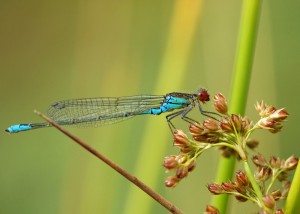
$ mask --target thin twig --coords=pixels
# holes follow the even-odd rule
[[[34,112],[39,116],[48,122],[54,127],[70,138],[75,142],[91,153],[98,158],[104,162],[123,176],[142,190],[159,203],[167,209],[172,213],[177,214],[182,214],[182,211],[179,209],[174,205],[145,184],[137,178],[125,170],[97,151],[92,147],[87,144],[53,121],[45,115],[35,110]]]

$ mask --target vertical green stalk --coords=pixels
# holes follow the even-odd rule
[[[290,191],[289,191],[285,206],[285,213],[292,213],[290,214],[296,213],[300,213],[300,205],[299,201],[300,195],[300,166],[299,164],[295,173],[291,186]]]
[[[259,19],[260,14],[261,0],[243,0],[243,7],[241,17],[238,45],[236,53],[236,58],[234,68],[234,73],[233,78],[232,89],[229,108],[231,113],[244,115],[245,110],[247,97],[251,74],[256,39]],[[220,161],[216,181],[219,183],[231,179],[234,172],[235,162],[234,158],[227,159],[223,158]],[[213,199],[212,204],[218,208],[221,214],[226,212],[228,200],[228,195],[220,195],[218,196],[214,196]]]

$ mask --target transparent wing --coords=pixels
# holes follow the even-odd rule
[[[160,106],[164,99],[164,96],[148,95],[141,95],[139,96],[117,97],[89,98],[60,101],[52,104],[48,109],[48,113],[49,117],[58,123],[62,125],[67,125],[81,127],[94,127],[112,124],[131,118],[136,115],[139,115],[148,110],[152,108],[155,108]]]

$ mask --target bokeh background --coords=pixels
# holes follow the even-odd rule
[[[46,113],[47,106],[55,101],[71,98],[106,96],[120,96],[142,94],[163,94],[175,91],[194,92],[200,87],[206,87],[212,95],[218,91],[230,97],[231,82],[241,11],[242,1],[191,0],[139,1],[39,1],[35,0],[21,1],[0,1],[0,62],[1,130],[5,129],[11,124],[42,121],[33,112],[34,108]],[[0,213],[21,213],[25,214],[40,213],[86,214],[101,213],[168,213],[162,207],[111,169],[53,128],[9,135],[2,131],[0,135]],[[267,156],[276,155],[285,158],[293,154],[299,156],[300,150],[297,134],[300,120],[299,111],[300,24],[299,1],[263,1],[246,114],[253,119],[258,119],[254,107],[256,101],[261,100],[279,107],[286,107],[290,114],[284,130],[276,135],[259,130],[254,136],[261,141],[259,152]],[[164,156],[178,153],[172,146],[172,139],[164,116],[144,116],[107,127],[84,129],[68,128],[72,132],[148,184],[187,213],[202,213],[211,198],[205,186],[214,180],[219,155],[218,151],[212,150],[199,157],[195,171],[174,189],[165,189],[163,179],[172,174],[166,174],[161,166]],[[232,201],[230,213],[238,213],[242,209],[250,213],[256,211],[255,207]],[[175,121],[177,127],[186,130],[188,125],[179,119]],[[203,119],[196,110],[192,118]],[[206,109],[211,109],[211,103],[207,103]]]

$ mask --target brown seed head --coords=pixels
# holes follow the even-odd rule
[[[260,143],[256,140],[252,139],[247,139],[247,140],[246,144],[248,148],[253,149],[255,149],[259,144]]]
[[[273,197],[269,195],[267,195],[263,196],[263,199],[262,199],[266,207],[271,208],[269,209],[273,209],[275,205],[275,201]]]
[[[173,135],[174,141],[174,145],[180,147],[188,146],[189,144],[189,140],[187,136],[183,131],[179,130],[175,130]]]
[[[166,169],[171,170],[177,168],[178,165],[177,156],[173,155],[168,155],[170,156],[166,156],[164,160],[163,165]]]
[[[190,125],[189,129],[190,133],[194,136],[197,135],[202,134],[205,129],[205,128],[202,124],[196,123],[190,123]]]
[[[290,171],[288,170],[292,170],[296,169],[296,168],[298,164],[299,158],[295,157],[296,156],[293,156],[289,157],[284,163],[283,169],[284,167],[284,169]]]
[[[272,168],[277,169],[281,167],[281,162],[280,158],[273,156],[271,157],[269,162]]]
[[[262,182],[268,180],[270,178],[272,171],[269,167],[258,167],[256,172],[254,176],[255,176],[255,179],[260,181]]]
[[[209,184],[208,187],[207,187],[210,192],[216,195],[218,195],[224,193],[224,191],[221,186],[215,183],[211,183],[213,184]]]
[[[217,122],[215,122],[217,121],[211,118],[207,118],[209,119],[204,120],[203,125],[205,127],[209,130],[211,131],[215,131],[219,129],[219,126]]]
[[[184,166],[181,166],[177,168],[176,173],[176,177],[179,179],[181,179],[187,176],[188,174],[188,167]]]
[[[252,157],[252,160],[255,165],[258,166],[264,167],[267,166],[267,162],[266,161],[262,155],[256,155]]]
[[[207,211],[204,213],[209,214],[219,214],[219,213],[218,209],[213,206],[209,205],[207,206],[205,211]]]
[[[223,118],[220,124],[220,127],[223,131],[228,133],[233,132],[234,129],[233,128],[232,124],[228,118],[224,118],[224,120]]]
[[[207,205],[205,212],[207,214],[219,214],[219,210],[215,207],[210,205]]]
[[[217,111],[222,114],[227,114],[228,112],[228,105],[226,99],[223,94],[219,93],[214,96],[214,106]]]
[[[270,118],[280,122],[284,121],[288,116],[289,115],[287,111],[283,108],[281,109],[279,109],[274,112],[270,115]]]
[[[261,117],[262,118],[268,117],[270,115],[277,110],[276,109],[276,108],[272,106],[269,106],[265,104],[264,103],[262,100],[261,102],[257,102],[256,106],[255,107],[257,111]]]
[[[223,190],[227,192],[234,192],[235,191],[235,187],[232,182],[223,182],[221,186],[222,186]]]
[[[240,171],[239,170],[236,174],[235,178],[238,184],[239,184],[246,187],[249,186],[249,182],[248,178],[244,172]]]
[[[165,186],[168,187],[175,187],[180,180],[181,179],[179,179],[175,176],[172,176],[168,177],[165,181]]]
[[[242,123],[241,116],[239,115],[232,114],[231,117],[231,119],[234,125],[237,132],[240,132],[241,131]]]

